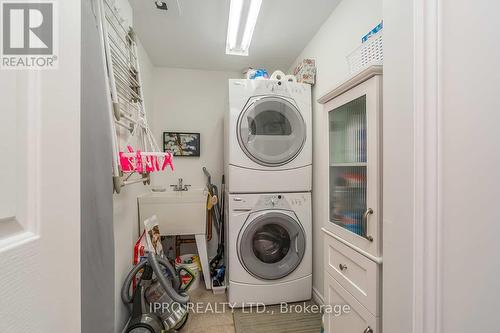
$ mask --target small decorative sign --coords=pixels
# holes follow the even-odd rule
[[[170,132],[163,132],[163,148],[164,152],[171,152],[173,156],[196,157],[200,157],[200,133],[192,133]]]

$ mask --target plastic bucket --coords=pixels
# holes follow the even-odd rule
[[[181,289],[188,291],[191,291],[197,289],[201,286],[201,280],[200,271],[201,273],[199,257],[194,254],[185,254],[187,255],[182,255],[176,258],[175,263],[175,268],[178,272],[180,270]],[[186,273],[187,270],[190,274]]]

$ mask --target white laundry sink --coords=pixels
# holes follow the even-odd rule
[[[141,235],[144,229],[143,221],[153,215],[157,215],[161,234],[166,236],[175,235],[195,235],[196,244],[200,258],[206,289],[211,289],[211,281],[208,258],[206,234],[206,210],[207,190],[200,188],[191,188],[187,191],[180,191],[150,192],[138,197],[140,228]]]
[[[150,192],[138,197],[140,228],[141,234],[144,228],[143,221],[153,215],[158,217],[161,235],[181,235],[206,234],[206,207],[207,193],[205,189],[195,189],[197,188],[186,191],[182,191]]]

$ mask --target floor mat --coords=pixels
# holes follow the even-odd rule
[[[293,308],[295,310],[289,311],[282,311],[281,305],[271,306],[267,306],[264,313],[257,313],[256,308],[251,311],[248,309],[235,309],[233,314],[236,333],[319,333],[321,330],[321,320],[322,314],[317,311],[306,311],[307,307],[311,310],[311,306],[316,304],[311,301],[307,302],[291,303],[287,309]],[[264,310],[260,307],[259,311]]]

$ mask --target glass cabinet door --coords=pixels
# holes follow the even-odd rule
[[[330,221],[350,232],[366,238],[367,232],[366,218],[367,212],[367,129],[366,96],[362,96],[329,112],[329,164],[330,182],[329,186],[330,196]]]

